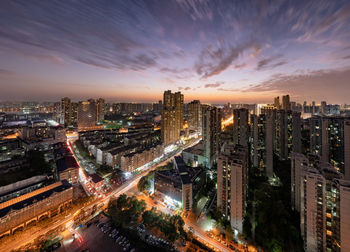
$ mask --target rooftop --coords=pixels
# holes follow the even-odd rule
[[[61,181],[39,189],[29,193],[10,200],[0,204],[0,218],[4,217],[5,216],[12,210],[19,210],[27,206],[34,204],[35,202],[43,200],[50,197],[53,194],[57,192],[61,192],[71,188],[71,186],[66,180],[62,180],[64,181]]]

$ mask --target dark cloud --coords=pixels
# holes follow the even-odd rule
[[[256,70],[261,70],[272,69],[279,66],[283,65],[287,63],[286,61],[282,61],[276,62],[274,61],[281,59],[282,57],[282,55],[281,54],[270,57],[266,58],[265,58],[259,61],[258,61],[257,65]]]
[[[210,84],[206,84],[205,83],[204,88],[215,88],[220,86],[224,83],[222,82],[215,82],[217,83]]]

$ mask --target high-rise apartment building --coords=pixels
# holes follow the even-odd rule
[[[336,170],[331,164],[324,162],[316,155],[305,156],[300,154],[293,153],[291,169],[291,185],[292,207],[300,213],[300,221],[301,233],[304,240],[305,251],[348,251],[350,244],[348,237],[350,233],[350,215],[349,211],[350,203],[350,182],[343,179],[343,175]]]
[[[61,99],[59,111],[58,122],[65,125],[65,127],[71,126],[76,127],[77,125],[77,108],[78,104],[74,102],[73,102],[69,99],[71,98],[65,97]]]
[[[274,108],[278,110],[280,109],[280,101],[279,96],[278,96],[274,98]]]
[[[286,110],[287,111],[291,110],[291,106],[290,97],[289,95],[286,95],[282,97],[282,110]]]
[[[96,126],[97,122],[97,107],[96,102],[92,99],[91,99],[87,101],[80,101],[78,105],[78,128],[81,129]]]
[[[96,100],[97,112],[97,122],[99,123],[103,123],[104,119],[105,111],[105,100],[101,98],[100,98]]]
[[[71,120],[72,114],[72,107],[71,100],[67,97],[61,99],[61,123],[65,125],[65,127],[66,127],[72,124]]]
[[[234,144],[238,144],[246,147],[248,146],[249,136],[249,130],[248,119],[249,113],[248,109],[244,108],[240,108],[242,109],[235,109],[233,113],[234,114],[233,133],[233,142]]]
[[[188,126],[190,130],[200,131],[201,129],[201,105],[199,100],[195,100],[189,103],[188,104]]]
[[[163,99],[162,119],[161,124],[162,141],[164,145],[168,145],[174,143],[180,139],[180,133],[183,128],[184,101],[184,96],[179,92],[173,93],[169,90],[164,92]]]
[[[320,170],[315,168],[310,168],[304,172],[303,181],[301,191],[301,230],[306,251],[348,251],[350,243],[348,237],[350,230],[349,205],[350,193],[350,182],[341,179],[341,174],[336,172],[331,166],[324,167]]]
[[[275,132],[275,142],[274,146],[275,150],[275,154],[279,157],[280,160],[284,160],[291,157],[291,153],[294,152],[301,153],[301,124],[300,113],[288,110],[278,110],[276,115]]]
[[[296,210],[300,213],[301,209],[300,208],[301,204],[300,199],[301,201],[301,192],[300,192],[302,180],[302,172],[309,168],[309,160],[305,155],[298,153],[292,153],[291,162],[291,207]]]
[[[310,119],[310,149],[312,154],[320,155],[324,162],[328,162],[335,166],[337,170],[338,170],[344,174],[346,179],[350,180],[350,118],[340,117],[325,117],[315,116]]]
[[[243,220],[245,212],[245,203],[247,191],[247,177],[248,155],[248,149],[242,146],[225,144],[222,149],[222,151],[219,155],[218,159],[217,174],[217,205],[223,214],[230,222],[232,228],[240,233],[243,231]]]
[[[321,113],[324,114],[326,113],[327,102],[325,101],[321,101]]]
[[[261,169],[265,169],[267,177],[273,177],[273,158],[275,130],[275,126],[276,110],[274,109],[263,108],[261,115],[252,115],[251,122],[252,139],[251,150],[251,158],[253,166],[257,167]]]
[[[206,157],[206,161],[207,167],[211,167],[216,161],[220,145],[219,138],[221,130],[221,123],[222,113],[221,109],[211,106],[202,106],[202,136],[204,147],[204,156]]]

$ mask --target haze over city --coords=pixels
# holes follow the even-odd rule
[[[290,93],[295,101],[314,100],[318,102],[326,98],[331,103],[345,103],[350,95],[350,4],[347,0],[331,1],[206,1],[180,0],[171,1],[0,1],[0,100],[23,100],[54,101],[66,95],[76,100],[92,97],[102,97],[109,101],[155,101],[161,99],[163,90],[183,91],[186,101],[197,99],[211,103],[240,102],[244,103],[269,102],[273,96]]]

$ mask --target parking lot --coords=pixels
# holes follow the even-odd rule
[[[98,220],[95,220],[86,225],[79,229],[74,232],[74,236],[70,233],[65,235],[64,239],[61,242],[62,246],[58,251],[62,252],[67,251],[67,252],[96,251],[107,251],[128,252],[132,252],[136,251],[131,245],[129,241],[126,237],[122,235],[108,222],[106,217],[102,217]]]

